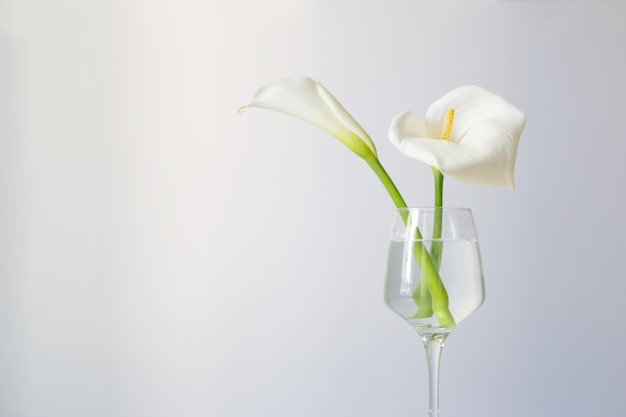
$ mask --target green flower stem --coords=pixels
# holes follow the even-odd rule
[[[372,156],[368,158],[364,158],[367,163],[371,167],[378,177],[387,191],[389,195],[392,199],[394,203],[397,208],[406,208],[408,207],[405,201],[401,195],[399,191],[376,156]],[[409,214],[403,211],[402,215],[405,222],[406,223]],[[421,233],[418,238],[421,239]],[[417,233],[420,234],[419,230]]]
[[[427,249],[419,242],[415,242],[414,247],[414,253],[426,282],[432,298],[432,309],[441,326],[445,328],[451,328],[456,325],[455,321],[449,310],[449,300],[447,292],[441,279],[438,271],[428,253]],[[416,300],[419,285],[413,295],[414,300]],[[416,315],[415,318],[421,318],[421,315]],[[421,252],[421,258],[419,255]]]
[[[436,269],[439,271],[441,261],[442,243],[437,240],[441,238],[442,222],[443,190],[443,175],[436,167],[431,167],[434,176],[435,184],[435,206],[433,232],[430,253],[431,258]],[[429,290],[427,280],[420,280],[417,287],[411,296],[419,307],[417,312],[414,317],[417,318],[426,318],[431,317],[433,313],[432,306],[432,297]]]
[[[430,291],[428,281],[425,279],[421,279],[418,283],[412,295],[412,298],[418,307],[418,311],[411,317],[418,319],[424,318],[428,318],[433,316],[433,305],[432,296]],[[417,252],[417,249],[414,249],[414,252]]]
[[[414,255],[417,262],[428,285],[429,293],[432,298],[432,309],[441,326],[446,328],[450,328],[454,327],[456,323],[449,310],[449,302],[447,292],[439,275],[438,270],[426,249],[420,241],[423,238],[420,231],[416,229],[416,239],[418,239],[414,244]],[[364,159],[373,170],[381,181],[397,208],[407,208],[407,204],[401,195],[399,191],[377,158],[373,156]],[[408,220],[408,212],[404,212],[402,215],[405,224]],[[422,302],[421,299],[416,299],[416,303]]]
[[[433,232],[430,253],[432,261],[436,270],[439,271],[441,260],[442,242],[437,239],[441,239],[442,223],[443,189],[443,175],[438,169],[431,167],[434,175],[435,183],[435,206]],[[417,287],[411,296],[419,307],[417,312],[414,317],[417,318],[427,318],[432,316],[433,312],[432,307],[432,298],[427,280],[420,280]]]
[[[443,247],[443,242],[441,241],[442,225],[443,190],[444,176],[437,168],[431,167],[433,173],[435,186],[435,207],[433,231],[431,249],[430,253],[436,268],[439,270]]]

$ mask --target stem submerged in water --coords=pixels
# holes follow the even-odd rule
[[[449,310],[449,305],[448,295],[438,272],[438,264],[434,264],[433,259],[421,242],[423,238],[419,230],[416,230],[415,242],[413,249],[415,258],[418,264],[421,269],[423,278],[420,283],[424,282],[421,291],[419,286],[413,294],[413,298],[418,306],[420,318],[432,317],[433,312],[442,327],[449,328],[454,327],[456,323]],[[407,207],[406,203],[399,191],[379,161],[376,157],[363,158],[373,170],[381,181],[397,208],[401,209]],[[400,213],[406,225],[408,219],[408,211]],[[423,288],[426,284],[428,288]]]
[[[434,176],[435,200],[435,207],[433,233],[430,251],[431,258],[436,270],[439,271],[441,260],[442,243],[439,239],[441,238],[442,224],[443,188],[443,182],[444,176],[438,169],[431,167]],[[417,318],[426,318],[431,317],[433,313],[432,304],[432,297],[430,293],[429,287],[426,279],[422,279],[413,293],[412,297],[418,307],[418,312],[412,317]]]

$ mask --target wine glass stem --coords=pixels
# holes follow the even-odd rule
[[[429,386],[429,417],[439,417],[439,369],[441,352],[448,334],[427,334],[422,336],[423,341],[426,353],[428,370]]]

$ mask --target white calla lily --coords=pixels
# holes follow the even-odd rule
[[[426,163],[438,169],[443,175],[451,177],[468,184],[494,185],[514,189],[514,170],[518,144],[525,125],[526,117],[524,113],[501,97],[481,87],[471,85],[458,88],[450,92],[430,106],[424,120],[414,113],[408,112],[401,113],[392,122],[389,132],[390,141],[405,155]],[[450,109],[454,109],[454,124],[449,140],[442,140],[441,135]]]
[[[374,143],[365,131],[326,88],[316,80],[306,77],[290,77],[264,86],[255,93],[249,104],[240,108],[240,112],[250,107],[262,108],[272,110],[293,116],[309,122],[323,129],[338,139],[358,155],[365,159],[376,158],[376,149]]]

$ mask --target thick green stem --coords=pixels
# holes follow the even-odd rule
[[[440,266],[443,247],[443,242],[441,241],[442,225],[443,190],[444,176],[437,168],[431,167],[434,177],[435,198],[434,207],[435,205],[434,220],[432,242],[430,251],[433,261],[438,271]]]
[[[440,267],[441,259],[442,243],[439,239],[441,238],[442,222],[443,190],[443,182],[444,176],[437,168],[431,167],[434,177],[435,198],[434,207],[435,205],[433,232],[430,253],[434,265],[438,272]],[[427,280],[420,280],[412,296],[419,308],[414,318],[426,318],[431,317],[433,313],[432,306],[432,297],[428,285]]]
[[[407,208],[407,204],[401,195],[399,191],[383,167],[378,159],[374,156],[364,159],[373,170],[376,174],[392,199],[394,203],[397,208]],[[408,217],[408,213],[403,213],[403,219],[406,221]]]
[[[427,250],[421,242],[423,238],[419,230],[416,230],[416,239],[413,249],[415,258],[422,272],[423,280],[427,282],[430,297],[432,297],[432,309],[441,326],[447,328],[455,327],[455,321],[449,310],[449,302],[447,292],[439,275],[438,270]],[[377,158],[373,156],[370,158],[363,158],[373,170],[381,181],[397,208],[407,208],[407,205],[397,188]],[[402,212],[401,214],[405,223],[407,223],[408,217],[408,212]],[[417,304],[423,300],[414,298]],[[429,304],[424,297],[424,302]]]
[[[412,295],[412,298],[418,307],[418,311],[411,317],[414,318],[419,319],[432,317],[433,313],[433,305],[432,296],[430,291],[428,281],[425,279],[421,279],[418,283]],[[416,254],[417,256],[417,250],[415,250]]]

